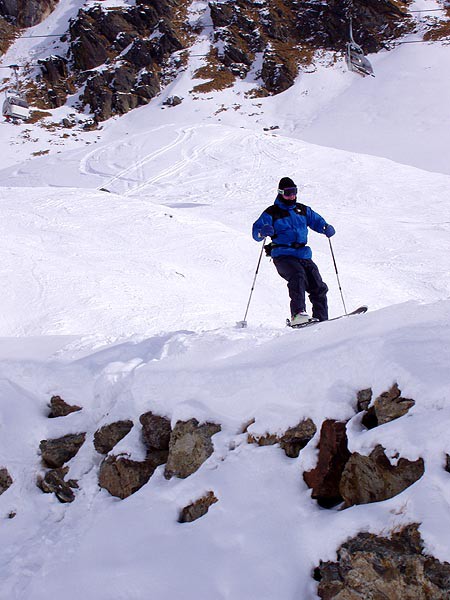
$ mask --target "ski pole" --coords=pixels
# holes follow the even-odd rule
[[[236,324],[238,327],[245,328],[247,327],[247,324],[246,319],[250,304],[252,296],[253,291],[255,286],[256,280],[259,270],[261,260],[264,248],[266,237],[265,237],[262,242],[262,246],[258,261],[257,266],[254,277],[253,282],[251,289],[250,294],[245,313],[244,318],[242,321],[238,321]]]
[[[331,240],[332,239],[328,238],[331,253],[337,278],[339,290],[341,295],[342,300],[345,314],[346,315],[348,314],[347,311],[341,286],[338,271],[334,254],[332,245]]]

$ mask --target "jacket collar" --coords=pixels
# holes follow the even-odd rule
[[[285,210],[291,210],[295,208],[296,204],[292,205],[288,205],[283,202],[282,196],[278,195],[277,196],[274,204],[279,206],[280,207]]]

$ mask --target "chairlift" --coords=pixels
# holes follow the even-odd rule
[[[10,66],[14,71],[16,78],[16,86],[14,90],[7,90],[5,94],[5,99],[3,103],[2,112],[3,116],[8,120],[11,119],[15,122],[19,120],[27,120],[30,115],[30,111],[29,106],[25,98],[19,93],[18,72],[17,74],[18,68],[15,64]]]
[[[372,65],[365,55],[361,47],[354,41],[352,31],[352,20],[350,16],[350,41],[346,45],[347,50],[346,53],[346,61],[348,69],[364,76],[367,75],[374,76]]]

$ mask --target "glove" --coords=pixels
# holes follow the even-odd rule
[[[330,238],[335,235],[336,232],[334,227],[332,225],[328,224],[324,227],[323,233],[328,237],[326,238]]]
[[[259,233],[260,237],[272,236],[274,233],[274,229],[272,225],[268,224],[262,226],[260,231]]]

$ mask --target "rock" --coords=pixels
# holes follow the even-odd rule
[[[446,454],[446,471],[450,473],[450,455]]]
[[[312,490],[312,498],[317,500],[320,505],[324,507],[331,507],[341,502],[342,498],[339,487],[341,477],[347,462],[350,457],[350,453],[347,446],[346,423],[333,420],[325,420],[321,429],[319,445],[319,454],[317,466],[309,472],[305,472],[303,476],[306,483]]]
[[[41,69],[42,74],[36,78],[42,97],[39,103],[39,108],[56,108],[64,105],[68,95],[76,91],[73,80],[69,73],[68,64],[67,59],[57,55],[52,55],[44,59],[39,59],[38,63]]]
[[[354,452],[347,462],[340,482],[339,491],[347,507],[358,504],[363,504],[385,500],[395,496],[418,480],[424,474],[424,462],[422,457],[413,462],[403,458],[399,459],[396,466],[392,466],[381,445],[377,445],[368,457]]]
[[[294,427],[287,430],[280,439],[280,445],[288,457],[297,458],[300,452],[314,436],[317,430],[316,426],[310,418],[304,420]]]
[[[372,400],[373,393],[371,388],[366,388],[368,389],[363,389],[357,392],[357,412],[367,411]]]
[[[133,422],[130,420],[121,420],[103,426],[94,433],[94,446],[97,452],[101,454],[108,454],[120,440],[124,438],[129,433],[133,427]]]
[[[193,503],[183,508],[180,514],[178,521],[181,523],[192,522],[205,515],[208,511],[211,505],[219,501],[211,490],[206,495],[200,498]]]
[[[221,431],[221,426],[213,423],[205,423],[200,425],[196,419],[190,419],[188,422],[178,421],[173,430],[170,440],[168,461],[165,469],[164,476],[168,479],[174,476],[181,478],[185,478],[193,473],[210,457],[213,452],[213,445],[211,439],[213,435]]]
[[[86,433],[81,433],[77,434],[69,434],[59,438],[40,441],[40,449],[43,461],[45,465],[51,468],[59,468],[74,457],[78,452],[85,440]]]
[[[0,15],[7,17],[18,27],[31,27],[39,23],[49,16],[58,2],[58,0],[4,0],[0,2]]]
[[[148,450],[164,450],[168,452],[171,433],[172,432],[170,420],[168,418],[156,415],[151,412],[148,412],[141,415],[139,419],[142,425],[143,440]]]
[[[248,443],[255,443],[261,446],[273,445],[279,443],[281,448],[283,449],[288,457],[294,458],[298,457],[301,449],[303,449],[316,433],[316,427],[312,420],[308,418],[302,421],[296,426],[288,429],[282,436],[278,436],[275,434],[268,434],[261,436],[254,436],[253,434],[249,434],[247,438]]]
[[[415,404],[414,400],[401,397],[401,392],[396,382],[389,390],[383,393],[375,399],[373,406],[368,406],[361,422],[366,427],[370,429],[389,422],[398,418],[406,414],[409,410]]]
[[[318,596],[324,600],[448,600],[450,588],[450,564],[423,554],[423,544],[416,524],[412,524],[393,534],[391,538],[380,537],[369,533],[361,533],[344,544],[337,550],[337,562],[322,562],[313,574],[318,582]]]
[[[68,480],[67,483],[64,479],[69,470],[69,467],[62,467],[64,468],[52,469],[45,474],[44,478],[40,477],[37,483],[38,487],[45,493],[54,493],[62,503],[70,503],[76,498],[72,488],[79,488],[77,480]]]
[[[49,418],[53,418],[66,416],[74,412],[81,411],[82,409],[80,406],[67,404],[60,396],[52,396],[50,400],[50,412],[48,416]]]
[[[13,42],[17,33],[19,33],[15,26],[7,22],[4,18],[0,17],[0,55],[5,54],[10,46]]]
[[[388,391],[383,393],[375,399],[374,406],[375,414],[379,425],[392,421],[406,414],[415,403],[415,401],[411,399],[402,398],[400,390],[396,382]]]
[[[169,96],[163,103],[163,105],[171,107],[174,107],[182,103],[183,99],[178,96]]]
[[[123,499],[133,494],[146,484],[157,467],[165,462],[167,458],[167,452],[160,452],[159,455],[155,452],[152,456],[144,461],[135,461],[122,456],[108,456],[101,464],[99,475],[99,486],[107,490],[112,495]]]
[[[13,483],[13,481],[7,469],[5,468],[0,468],[0,495],[2,495]]]

